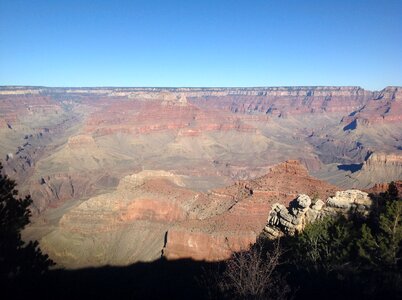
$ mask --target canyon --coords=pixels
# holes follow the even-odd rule
[[[263,230],[274,203],[286,206],[301,193],[326,199],[345,189],[379,190],[384,183],[402,179],[402,87],[387,87],[380,91],[368,91],[358,87],[271,87],[249,88],[63,88],[2,86],[0,90],[0,157],[6,173],[18,182],[20,195],[33,195],[33,222],[23,233],[25,240],[38,239],[42,249],[61,266],[71,268],[106,265],[125,265],[139,261],[151,261],[163,256],[169,259],[188,258],[203,260],[217,260],[229,257],[232,252],[247,248]]]

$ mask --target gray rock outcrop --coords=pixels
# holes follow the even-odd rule
[[[368,209],[371,205],[371,199],[369,198],[367,193],[357,190],[348,190],[344,191],[340,191],[336,192],[335,196],[327,198],[327,205],[331,207],[343,209],[347,209],[356,208],[362,205],[364,209]]]
[[[296,199],[291,202],[288,208],[278,203],[274,204],[268,218],[264,231],[270,238],[276,238],[285,235],[293,235],[297,232],[302,231],[307,224],[320,220],[327,216],[334,216],[338,214],[345,214],[351,211],[358,212],[363,215],[368,215],[372,202],[367,193],[357,190],[336,191],[335,196],[329,197],[325,203],[321,198],[313,202],[309,196],[301,193]]]

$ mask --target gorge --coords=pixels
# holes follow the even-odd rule
[[[272,87],[250,88],[59,88],[3,86],[0,90],[0,156],[6,173],[17,181],[21,195],[30,194],[33,199],[34,222],[24,232],[24,239],[38,239],[43,250],[62,267],[73,268],[107,265],[125,265],[139,261],[152,261],[163,255],[169,259],[184,258],[215,260],[227,258],[231,252],[247,248],[263,230],[274,202],[286,206],[299,194],[316,195],[325,200],[339,191],[350,189],[368,190],[378,184],[402,179],[402,87],[387,87],[380,91],[368,91],[358,87]]]

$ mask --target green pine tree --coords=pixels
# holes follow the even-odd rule
[[[294,238],[292,247],[297,261],[296,265],[300,265],[304,268],[316,271],[330,272],[336,269],[340,269],[350,262],[350,257],[352,252],[354,231],[352,227],[352,223],[342,216],[336,218],[328,217],[319,222],[313,223],[308,225],[303,232]]]
[[[21,238],[21,232],[30,221],[31,212],[29,210],[32,200],[30,196],[25,197],[24,199],[18,198],[18,192],[16,189],[16,183],[1,172],[3,167],[0,162],[0,280],[17,278],[25,275],[28,276],[41,274],[48,270],[49,267],[54,264],[46,255],[42,254],[37,241],[32,241],[26,244]]]
[[[388,191],[384,196],[385,200],[385,206],[378,218],[374,218],[375,222],[370,228],[367,224],[363,224],[361,231],[361,238],[357,243],[359,251],[359,256],[369,263],[373,265],[385,267],[396,267],[401,260],[402,244],[402,201],[398,196],[398,191],[394,184],[390,184],[390,187]]]

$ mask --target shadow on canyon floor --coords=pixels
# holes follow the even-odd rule
[[[337,166],[338,170],[347,171],[351,171],[349,172],[354,173],[362,169],[363,165],[363,163],[359,163],[361,164],[347,164],[339,165]]]
[[[195,261],[189,259],[170,261],[160,259],[150,263],[138,263],[125,267],[116,267],[108,266],[97,268],[88,268],[76,270],[53,270],[41,279],[29,278],[16,282],[14,286],[9,286],[8,291],[10,298],[25,299],[35,295],[42,299],[166,299],[207,299],[207,289],[200,283],[200,279],[206,274],[206,270],[217,267],[218,263]]]

